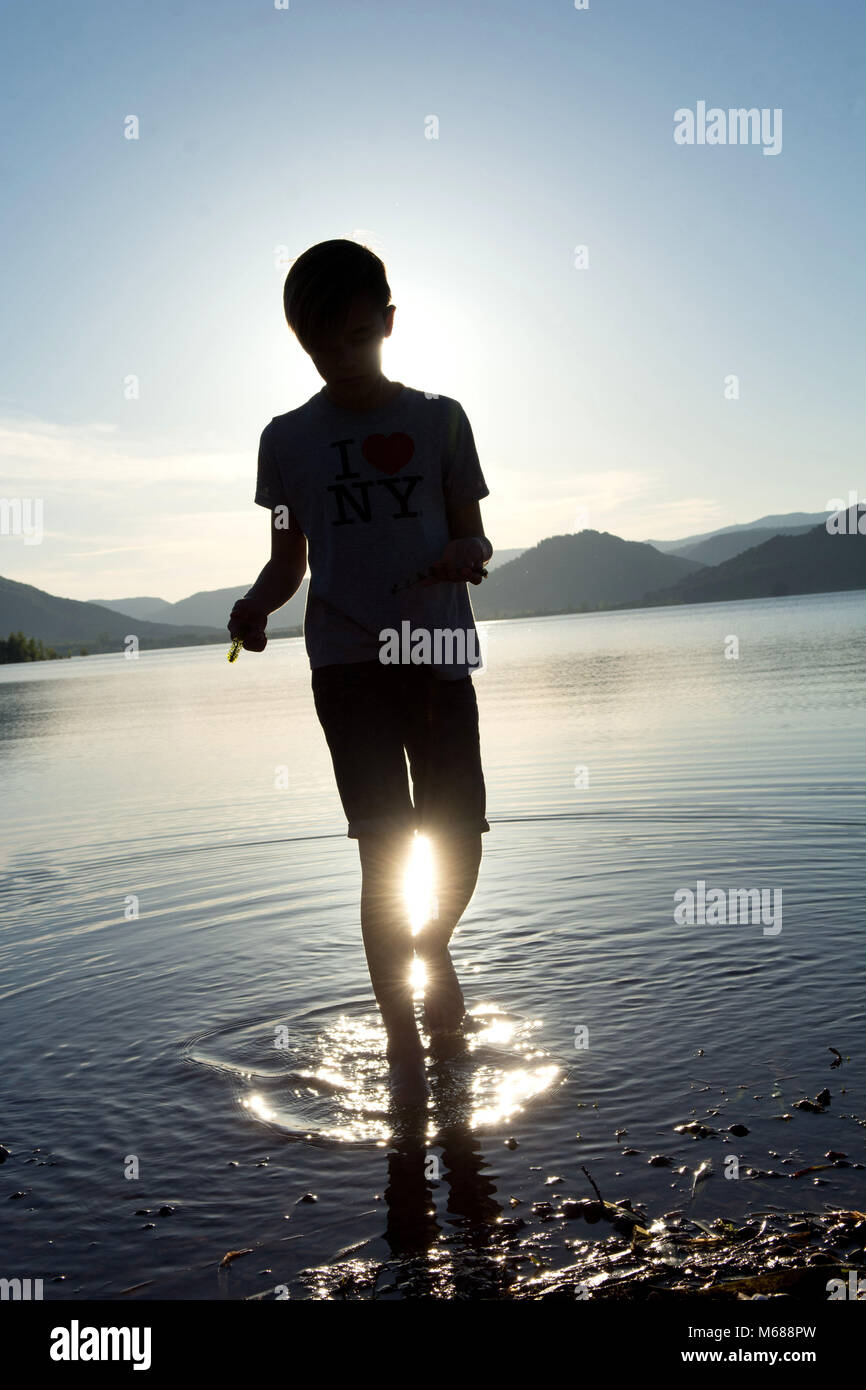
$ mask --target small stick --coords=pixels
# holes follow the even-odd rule
[[[587,1177],[593,1188],[599,1201],[603,1207],[606,1205],[594,1180],[586,1167],[582,1164],[581,1169]]]
[[[401,583],[396,584],[392,586],[391,593],[394,594],[414,586],[424,579],[431,577],[429,569],[426,571],[418,571],[414,579],[409,579]],[[489,576],[486,568],[482,568],[480,572],[482,578]]]

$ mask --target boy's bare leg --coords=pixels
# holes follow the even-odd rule
[[[365,951],[374,992],[388,1037],[388,1058],[423,1055],[414,1015],[412,972],[414,945],[405,898],[405,874],[412,836],[410,832],[359,836],[358,843],[362,870],[361,923]]]
[[[448,949],[448,943],[475,890],[482,852],[481,833],[468,835],[438,834],[433,841],[434,881],[439,916],[429,920],[414,937],[415,952],[424,962],[426,976],[424,1010],[426,1025],[430,1031],[445,1031],[458,1028],[465,1012],[464,1000]]]

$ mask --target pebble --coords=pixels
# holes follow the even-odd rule
[[[685,1123],[674,1126],[675,1132],[682,1133],[687,1133],[698,1139],[709,1137],[717,1133],[713,1128],[696,1121]]]

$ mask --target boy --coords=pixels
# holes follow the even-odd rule
[[[370,249],[349,240],[333,240],[313,246],[295,261],[285,281],[284,306],[288,325],[326,383],[305,405],[273,419],[261,434],[255,502],[271,510],[271,559],[229,618],[229,633],[251,651],[264,650],[266,617],[283,606],[304,580],[309,542],[310,582],[303,625],[315,707],[328,744],[350,838],[357,838],[362,872],[361,927],[370,976],[385,1028],[392,1096],[396,1102],[419,1104],[428,1096],[423,1049],[415,1023],[411,977],[413,950],[425,969],[424,1023],[432,1039],[459,1030],[466,1010],[447,945],[476,885],[483,832],[488,831],[472,669],[478,669],[477,636],[466,583],[480,584],[493,549],[483,530],[478,501],[488,494],[468,420],[459,403],[390,381],[381,372],[381,341],[392,333],[394,312],[383,263]],[[402,888],[406,859],[415,829],[431,837],[438,913],[412,937]],[[409,757],[414,803],[410,798],[405,756]]]

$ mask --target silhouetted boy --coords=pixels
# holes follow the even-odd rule
[[[392,332],[394,312],[384,265],[370,249],[349,240],[332,240],[313,246],[295,261],[284,284],[287,323],[327,384],[305,404],[273,419],[261,434],[255,502],[272,510],[270,559],[245,597],[233,608],[228,629],[250,651],[264,650],[266,620],[298,590],[309,562],[311,576],[303,624],[315,706],[328,744],[350,837],[358,839],[362,871],[361,928],[373,987],[387,1033],[392,1093],[397,1101],[416,1102],[427,1096],[423,1049],[415,1023],[411,971],[414,950],[425,967],[424,1024],[432,1036],[459,1030],[466,1010],[447,944],[475,888],[487,823],[475,693],[470,673],[481,665],[467,582],[480,583],[493,547],[484,535],[478,501],[488,494],[468,420],[459,402],[389,381],[381,372],[381,341]],[[431,839],[438,913],[412,938],[404,895],[404,866],[415,830]]]

